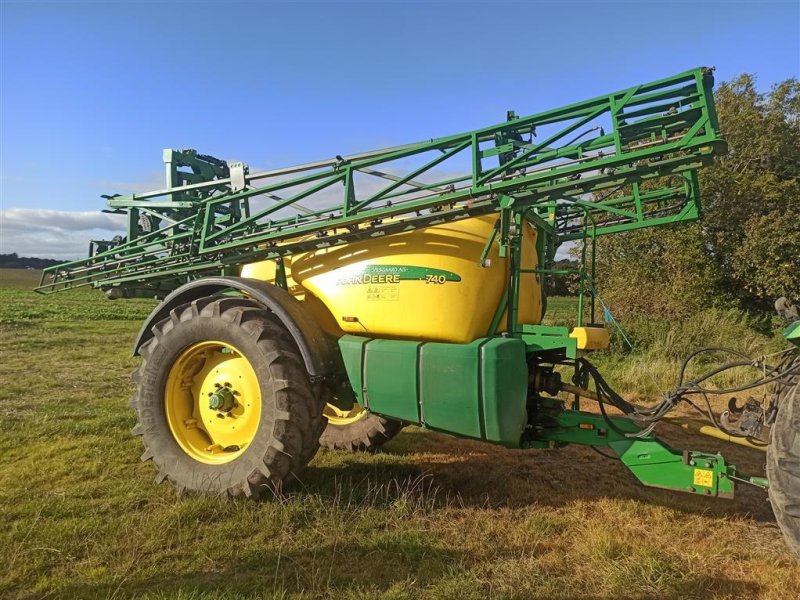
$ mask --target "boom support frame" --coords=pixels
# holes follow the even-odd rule
[[[244,163],[228,163],[189,151],[165,151],[167,188],[146,193],[108,197],[109,212],[127,215],[128,237],[120,243],[110,243],[89,258],[48,268],[37,290],[44,293],[88,285],[163,294],[199,276],[231,274],[241,264],[390,234],[506,209],[550,226],[545,260],[551,260],[560,243],[586,237],[586,222],[591,220],[593,236],[696,219],[700,208],[695,170],[726,149],[719,133],[712,95],[713,78],[710,68],[699,69],[527,117],[509,113],[506,122],[465,133],[282,169],[251,173]]]

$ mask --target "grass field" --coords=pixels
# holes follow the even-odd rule
[[[97,291],[76,291],[43,298],[30,292],[38,273],[0,270],[0,548],[0,598],[420,598],[424,599],[565,598],[796,598],[800,583],[800,568],[785,549],[763,492],[742,487],[734,501],[707,499],[639,487],[623,467],[584,448],[528,452],[507,450],[409,428],[376,455],[321,452],[287,496],[259,502],[176,495],[170,487],[155,485],[152,465],[140,462],[140,442],[128,433],[135,421],[127,403],[132,391],[129,376],[138,360],[130,357],[131,341],[154,302],[142,300],[109,302]],[[632,328],[638,340],[649,340],[647,349],[627,356],[612,352],[596,360],[629,395],[648,394],[673,379],[681,338],[698,324],[678,324],[678,334]],[[678,447],[725,451],[732,462],[757,474],[763,473],[763,454],[666,429],[664,437]],[[732,325],[739,346],[762,351],[777,343],[740,322]],[[565,319],[571,300],[552,302],[553,320]]]

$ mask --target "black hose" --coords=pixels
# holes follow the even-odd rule
[[[771,366],[757,359],[752,359],[743,353],[729,348],[707,347],[691,353],[682,363],[677,381],[676,388],[664,394],[663,399],[653,407],[644,407],[628,402],[617,393],[605,380],[594,365],[584,358],[580,358],[575,361],[576,375],[583,388],[588,388],[588,377],[594,381],[600,411],[609,428],[619,435],[630,437],[642,434],[627,434],[615,426],[605,410],[605,403],[613,406],[625,414],[631,416],[648,425],[644,430],[649,431],[652,427],[682,401],[686,402],[703,415],[704,411],[690,400],[687,396],[701,394],[707,406],[706,416],[714,426],[732,436],[745,437],[741,433],[729,431],[718,423],[711,408],[708,395],[730,394],[763,386],[776,381],[781,381],[795,373],[800,373],[800,361],[795,360],[800,354],[800,350],[790,349],[786,351],[786,355],[777,366]],[[700,384],[719,374],[732,369],[742,367],[749,367],[761,369],[765,375],[759,379],[738,387],[722,389],[703,388]],[[684,382],[687,366],[692,359],[705,352],[724,352],[745,360],[732,361],[721,365],[688,382]]]

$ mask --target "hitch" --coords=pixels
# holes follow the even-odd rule
[[[721,414],[720,421],[725,430],[734,432],[745,437],[758,438],[762,431],[765,418],[765,412],[761,404],[752,397],[748,398],[743,406],[739,407],[737,404],[737,398],[729,398],[728,409]]]
[[[554,448],[575,444],[597,447],[608,447],[643,485],[712,497],[733,498],[736,482],[744,483],[767,489],[769,484],[765,478],[742,474],[719,453],[713,454],[690,450],[680,451],[672,448],[664,442],[645,430],[631,418],[619,416],[603,415],[577,410],[565,410],[563,402],[555,398],[537,397],[533,400],[536,418],[529,428],[523,446],[529,448]],[[755,446],[743,439],[746,445]]]

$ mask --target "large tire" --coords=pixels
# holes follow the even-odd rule
[[[355,417],[351,419],[344,419],[339,422],[332,416],[327,417],[329,421],[320,439],[320,443],[323,447],[333,450],[342,450],[351,452],[366,451],[374,451],[397,435],[405,425],[403,422],[382,417],[365,411],[357,412]],[[326,414],[335,409],[329,405],[326,410]]]
[[[185,491],[250,497],[277,492],[303,469],[316,453],[326,421],[322,415],[324,399],[315,393],[296,346],[285,329],[270,312],[248,299],[208,297],[178,307],[154,327],[154,337],[141,347],[142,364],[133,376],[138,389],[131,403],[139,419],[132,432],[141,436],[144,446],[143,460],[152,460],[158,470],[157,481],[169,480],[179,492]],[[222,390],[219,409],[209,404],[214,390]],[[231,436],[236,436],[237,444],[227,445]]]
[[[800,373],[796,373],[780,382],[776,392],[779,396],[777,418],[772,428],[770,443],[767,454],[767,475],[769,482],[769,497],[777,521],[791,550],[800,558]],[[800,357],[793,362],[795,369],[800,369]]]

